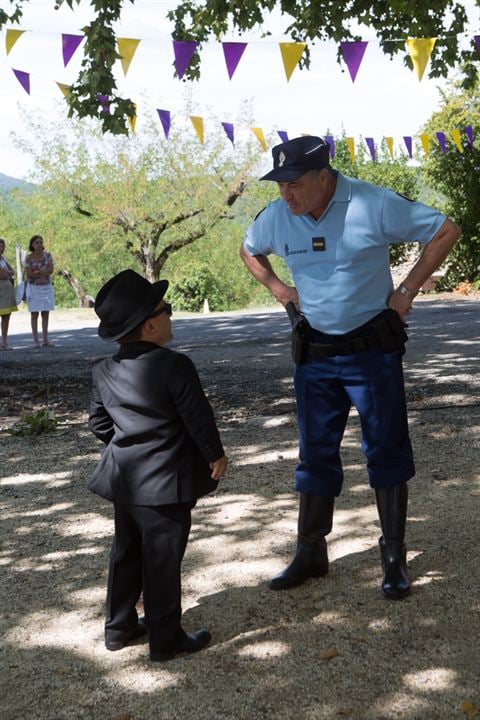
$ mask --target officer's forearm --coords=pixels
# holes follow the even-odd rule
[[[461,230],[454,222],[447,218],[437,233],[425,247],[418,261],[404,280],[403,283],[413,294],[416,294],[429,277],[439,268],[461,235]]]
[[[280,302],[286,305],[286,295],[290,299],[289,294],[290,288],[278,278],[273,269],[270,262],[266,256],[262,255],[251,256],[242,245],[240,252],[241,257],[250,272],[260,283],[264,285],[275,298]]]

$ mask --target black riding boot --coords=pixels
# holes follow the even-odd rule
[[[408,500],[408,490],[407,481],[389,488],[381,488],[375,490],[378,511],[383,535],[379,540],[382,565],[384,575],[382,583],[382,589],[385,596],[389,599],[398,600],[409,594],[411,588],[407,574],[406,561],[406,548],[404,542],[406,520]]]
[[[297,550],[294,558],[290,565],[281,573],[270,581],[269,587],[273,590],[283,590],[302,584],[311,577],[319,577],[325,575],[328,571],[327,545],[324,537],[331,531],[332,527],[334,504],[334,498],[319,496],[300,492],[300,499],[298,523],[298,537]]]

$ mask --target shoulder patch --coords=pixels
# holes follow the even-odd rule
[[[414,200],[406,196],[399,192],[396,192],[397,195],[406,200],[409,202],[415,202]]]
[[[254,223],[257,219],[266,208],[265,206],[264,208],[260,210],[257,214],[254,219]]]

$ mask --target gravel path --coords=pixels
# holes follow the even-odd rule
[[[479,352],[480,308],[478,299],[442,297],[419,299],[413,316],[405,370],[412,436],[417,460],[417,475],[411,486],[408,533],[409,564],[414,593],[400,604],[385,601],[379,591],[378,521],[359,446],[359,419],[352,413],[344,442],[345,487],[336,509],[334,529],[329,539],[331,574],[286,593],[271,593],[265,581],[282,568],[294,549],[296,501],[291,485],[297,450],[295,420],[286,321],[281,311],[175,318],[176,346],[192,355],[212,400],[232,466],[216,495],[203,499],[197,507],[184,565],[184,625],[188,630],[207,626],[214,636],[209,650],[159,666],[150,664],[144,643],[113,654],[103,648],[103,606],[112,522],[111,507],[86,491],[84,486],[98,458],[98,444],[85,428],[91,362],[110,350],[96,338],[96,321],[91,311],[52,313],[52,336],[58,348],[31,350],[26,312],[12,319],[14,352],[1,354],[0,419],[2,544],[0,554],[1,579],[0,714],[1,720],[258,720],[338,720],[445,720],[480,717],[479,652],[480,611],[478,549],[480,413]],[[60,422],[55,434],[30,437],[13,436],[7,433],[23,408],[37,410],[49,404]]]

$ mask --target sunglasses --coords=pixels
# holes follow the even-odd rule
[[[172,314],[172,305],[169,303],[165,303],[165,306],[153,312],[149,317],[150,318],[154,318],[160,315],[165,312],[169,316],[173,315]]]

